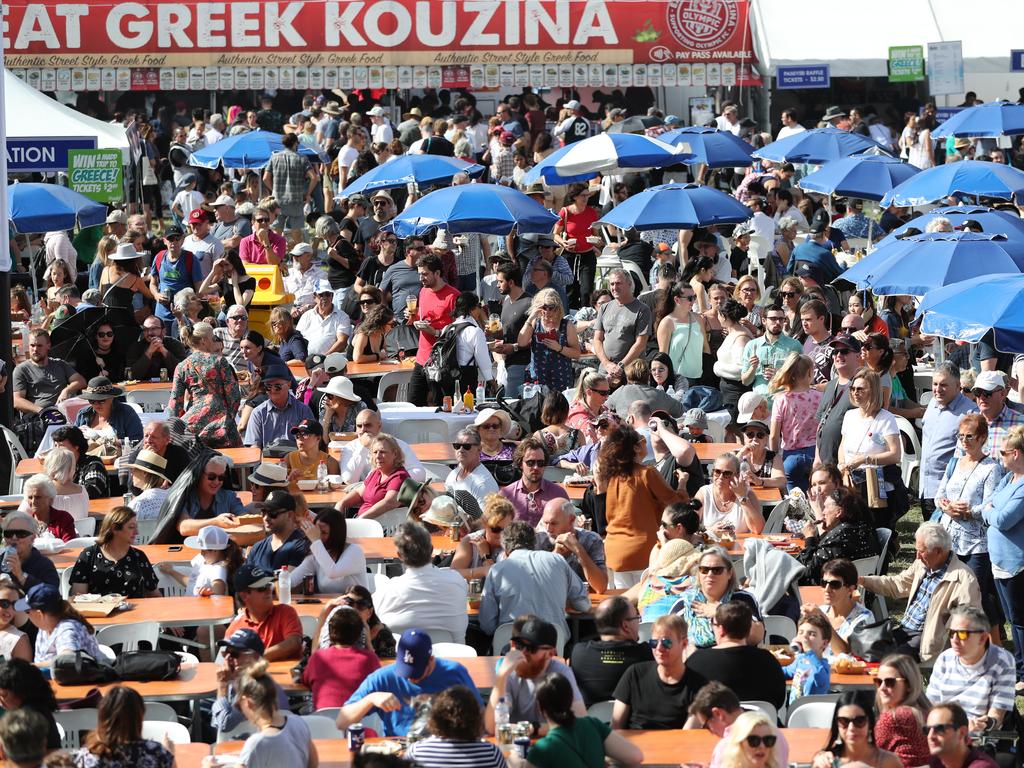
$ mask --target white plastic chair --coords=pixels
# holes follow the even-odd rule
[[[839,694],[826,694],[818,696],[807,696],[799,698],[788,707],[786,728],[811,728],[828,729],[831,724]]]
[[[406,522],[409,518],[409,507],[400,507],[388,511],[379,516],[372,519],[381,525],[385,536],[393,535],[400,525]]]
[[[789,505],[788,499],[784,499],[776,505],[769,514],[766,520],[765,525],[762,531],[762,535],[777,534],[782,533],[783,529],[783,524]]]
[[[143,722],[141,735],[143,739],[149,739],[160,742],[166,737],[171,744],[186,744],[191,743],[191,736],[187,727],[179,723],[161,720],[147,720]]]
[[[794,621],[788,617],[782,616],[769,615],[763,617],[763,623],[765,631],[765,636],[764,640],[765,644],[770,643],[771,635],[784,637],[787,643],[793,640],[797,632],[797,627]]]
[[[164,413],[168,404],[170,397],[170,383],[167,389],[128,391],[125,396],[126,402],[130,405],[134,405],[139,407],[143,413]]]
[[[56,722],[63,730],[61,748],[69,750],[79,748],[81,744],[81,732],[89,732],[96,729],[98,722],[98,710],[94,708],[66,710],[57,710],[54,714]]]
[[[434,656],[445,658],[470,658],[478,656],[477,651],[471,646],[459,643],[439,642],[435,642],[432,647]]]
[[[90,516],[83,518],[74,520],[74,526],[78,537],[91,537],[95,535],[97,518]]]
[[[65,600],[69,599],[71,586],[71,577],[72,567],[66,567],[59,573],[59,589],[62,595]]]
[[[548,466],[543,470],[543,479],[553,483],[560,483],[564,481],[564,479],[574,473],[570,470],[564,469],[560,467]]]
[[[856,569],[859,576],[869,576],[875,574],[877,566],[878,556],[869,556],[871,557],[860,558],[852,561]]]
[[[79,536],[64,542],[64,549],[83,549],[92,546],[96,543],[96,536]]]
[[[173,651],[180,657],[182,666],[189,664],[196,664],[200,663],[199,657],[189,652],[183,651]],[[148,719],[154,719],[153,717]],[[179,642],[180,638],[178,638]]]
[[[901,463],[901,473],[904,484],[909,491],[914,470],[920,468],[921,444],[913,425],[905,418],[901,416],[894,416],[901,433],[903,449]]]
[[[303,636],[315,639],[319,623],[319,617],[310,615],[300,615],[300,622],[302,629]]]
[[[116,661],[117,655],[111,647],[107,645],[102,644],[98,644],[101,653],[102,653],[106,660],[112,662]]]
[[[614,700],[596,702],[590,705],[587,710],[587,715],[597,719],[606,724],[610,724],[611,722],[614,705]]]
[[[28,454],[14,431],[5,426],[0,425],[8,451],[10,458],[10,467],[9,478],[7,486],[11,493],[21,493],[23,482],[16,474],[16,467],[19,461],[28,458]]]
[[[443,483],[446,479],[452,468],[451,466],[440,462],[421,462],[428,475],[432,476],[435,480]]]
[[[638,625],[638,639],[640,643],[645,642],[651,639],[654,625],[654,622],[643,622]]]
[[[376,398],[377,402],[385,402],[387,392],[391,387],[396,387],[395,397],[391,401],[402,401],[408,394],[408,390],[412,375],[412,371],[391,371],[384,374],[379,380]]]
[[[392,430],[392,436],[411,444],[424,443],[448,443],[451,439],[447,422],[440,419],[409,419],[396,424]]]
[[[742,708],[748,711],[758,711],[762,712],[770,719],[772,723],[778,723],[778,712],[775,706],[767,701],[759,700],[746,700],[741,702]]]
[[[336,718],[334,719],[317,714],[310,714],[308,715],[302,715],[301,719],[305,722],[309,729],[311,738],[316,739],[338,739],[345,738],[346,734],[339,729],[336,724]]]
[[[346,521],[347,529],[347,536],[351,538],[385,538],[383,526],[377,520],[365,518],[353,518]]]
[[[156,649],[159,637],[159,626],[157,622],[148,621],[124,624],[110,625],[98,628],[96,632],[97,642],[113,647],[120,644],[122,652],[134,651],[139,649],[140,643],[147,642],[151,649]]]
[[[165,703],[153,701],[145,701],[144,721],[178,722],[178,716],[174,709],[169,705]]]
[[[154,563],[153,565],[158,577],[158,587],[162,592],[165,597],[174,597],[186,595],[187,586],[182,584],[171,576],[163,572],[160,567],[164,563]],[[180,574],[189,575],[191,571],[190,566],[179,563],[171,563],[173,570]]]
[[[157,526],[161,520],[157,519],[137,521],[137,532],[135,541],[136,545],[143,545],[148,544],[156,532]]]

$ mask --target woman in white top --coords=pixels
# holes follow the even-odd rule
[[[166,459],[153,451],[142,449],[138,453],[134,462],[127,465],[131,472],[131,484],[143,491],[127,505],[135,512],[138,520],[151,520],[157,518],[168,494],[168,488],[171,482],[165,473],[167,464]]]
[[[734,453],[724,453],[716,459],[711,473],[712,483],[701,488],[695,497],[702,503],[700,513],[704,529],[717,538],[728,529],[738,533],[760,533],[765,523],[761,510],[760,503],[747,481],[740,476],[740,461]]]
[[[865,367],[857,371],[848,387],[850,402],[854,407],[845,414],[841,432],[842,436],[838,452],[838,467],[841,472],[848,470],[853,471],[868,465],[879,467],[897,464],[901,461],[902,447],[898,425],[893,414],[883,408],[882,389],[878,374]]]
[[[14,626],[15,611],[14,606],[20,596],[18,590],[8,582],[0,582],[0,658],[6,659],[19,658],[31,662],[33,658],[33,652],[27,635]]]
[[[317,591],[321,593],[343,593],[354,585],[368,587],[365,556],[359,545],[347,542],[347,527],[345,515],[334,509],[323,510],[315,519],[306,517],[301,523],[302,529],[311,542],[310,551],[312,555],[292,571],[292,588],[297,588],[305,576],[316,573]]]
[[[68,449],[61,446],[56,446],[47,453],[43,463],[43,472],[53,481],[56,488],[56,495],[53,501],[53,506],[68,512],[74,520],[88,518],[89,498],[88,493],[84,487],[74,482],[76,470],[76,460],[74,454]]]
[[[717,358],[713,368],[715,375],[720,378],[719,388],[722,394],[723,406],[731,415],[730,425],[738,423],[738,400],[750,387],[742,383],[743,355],[745,346],[752,338],[749,328],[740,322],[748,315],[747,308],[730,297],[723,305],[720,315],[726,336],[717,352]]]

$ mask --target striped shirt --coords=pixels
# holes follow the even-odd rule
[[[980,661],[972,665],[965,664],[951,648],[944,651],[937,657],[927,690],[927,698],[934,703],[953,701],[959,703],[970,717],[984,716],[991,708],[1009,712],[1014,708],[1015,684],[1016,679],[1014,657],[1010,652],[991,643]]]
[[[405,755],[421,768],[505,768],[507,764],[498,746],[489,742],[479,741],[454,741],[431,736],[424,740],[412,743]]]

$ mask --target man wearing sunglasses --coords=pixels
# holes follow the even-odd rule
[[[279,264],[284,260],[287,243],[284,237],[271,229],[271,224],[273,220],[273,213],[271,208],[264,204],[260,204],[253,218],[253,233],[242,238],[239,247],[239,256],[243,263],[264,264]]]
[[[929,519],[935,510],[935,497],[950,460],[956,451],[961,416],[979,410],[973,401],[960,391],[959,380],[959,370],[955,365],[944,363],[936,367],[932,377],[931,389],[933,397],[926,407],[923,419],[920,466],[920,494],[922,501],[922,512],[924,519]],[[984,452],[995,456],[990,449]]]
[[[604,599],[593,612],[598,638],[575,644],[571,656],[571,668],[579,674],[577,681],[587,706],[613,698],[615,688],[625,671],[635,663],[652,661],[653,657],[651,649],[646,642],[639,642],[640,613],[630,600],[620,594]]]
[[[186,288],[193,288],[197,292],[205,276],[200,261],[191,252],[183,249],[184,232],[178,225],[169,225],[164,233],[163,242],[166,248],[155,255],[149,287],[156,301],[155,314],[164,325],[166,334],[171,334],[174,317],[172,310],[174,294]]]
[[[685,727],[689,729],[705,728],[720,739],[715,746],[708,768],[731,768],[724,760],[724,752],[728,745],[731,726],[741,714],[748,710],[743,707],[735,692],[721,682],[714,681],[706,684],[698,691],[689,708],[689,718]],[[783,732],[779,730],[776,748],[779,765],[789,765],[789,748]]]
[[[243,608],[224,632],[228,638],[238,630],[250,630],[256,634],[264,647],[263,657],[268,661],[276,661],[300,658],[302,648],[302,627],[296,610],[290,605],[275,603],[273,589],[274,577],[272,573],[245,563],[234,573],[233,582],[236,596]]]
[[[945,701],[955,701],[967,712],[971,732],[983,732],[1001,728],[1004,719],[1014,708],[1016,674],[1014,657],[1009,651],[991,643],[991,624],[983,610],[971,606],[956,606],[951,612],[949,635],[950,647],[938,655],[925,695],[934,703]]]
[[[519,443],[513,455],[512,464],[521,469],[522,475],[518,481],[502,488],[499,492],[511,502],[516,511],[516,519],[522,520],[532,525],[537,525],[540,521],[547,504],[554,500],[561,501],[569,499],[564,488],[560,485],[544,479],[543,474],[549,462],[547,449],[541,440],[531,436]],[[485,423],[481,428],[489,426]]]
[[[32,516],[24,512],[15,511],[7,515],[3,522],[3,547],[12,548],[0,562],[0,570],[11,577],[17,587],[23,592],[40,583],[47,583],[56,588],[59,584],[59,578],[52,560],[39,552],[34,546],[36,538],[37,522]]]
[[[996,768],[998,764],[986,752],[971,745],[969,721],[967,714],[958,703],[950,702],[936,703],[929,712],[924,728],[931,757],[930,768]]]
[[[244,671],[255,662],[264,656],[265,646],[259,635],[251,629],[238,629],[218,642],[224,662],[223,666],[218,666],[217,673],[218,690],[212,706],[211,717],[211,726],[220,733],[229,731],[246,721],[239,707],[235,683]],[[288,706],[287,693],[277,684],[278,707],[287,710]]]
[[[142,338],[130,347],[126,359],[130,362],[132,378],[142,380],[157,379],[162,369],[167,369],[169,378],[173,380],[174,372],[178,364],[188,356],[189,352],[179,341],[168,334],[167,327],[157,315],[152,315],[143,320]]]
[[[984,371],[978,374],[972,392],[975,397],[979,410],[988,423],[988,436],[985,453],[996,458],[1008,432],[1012,427],[1024,424],[1024,414],[1010,408],[1007,402],[1007,393],[1005,375],[999,371]]]
[[[842,334],[832,340],[830,345],[832,357],[832,378],[825,387],[816,415],[818,424],[815,463],[838,464],[838,449],[841,441],[844,416],[852,407],[849,398],[848,390],[851,379],[860,366],[861,343],[854,337]]]
[[[451,471],[445,481],[446,492],[452,494],[457,490],[468,491],[481,501],[487,494],[499,492],[499,488],[493,476],[481,463],[481,442],[477,428],[469,427],[458,432],[452,445],[454,450],[457,464]]]
[[[764,334],[748,342],[744,347],[741,378],[743,384],[752,386],[752,391],[768,398],[768,383],[788,356],[794,352],[801,355],[803,348],[800,342],[785,333],[787,316],[781,304],[776,303],[766,309],[764,316]]]
[[[299,584],[306,573],[315,573],[315,564],[310,553],[310,541],[299,526],[296,517],[296,503],[294,497],[285,490],[274,490],[268,494],[265,500],[259,507],[267,537],[251,546],[246,563],[252,567],[273,573],[286,566],[291,570],[293,583]]]
[[[557,630],[553,624],[536,617],[529,617],[511,638],[510,647],[499,668],[490,695],[485,715],[485,723],[489,732],[495,733],[495,709],[502,698],[508,703],[511,722],[530,721],[534,726],[534,735],[543,735],[548,729],[536,701],[535,690],[548,674],[558,673],[565,677],[573,689],[572,711],[579,717],[585,716],[586,710],[573,670],[554,656],[559,655]]]
[[[291,439],[291,430],[305,419],[315,420],[310,407],[293,396],[289,388],[292,377],[286,367],[278,365],[271,365],[263,373],[262,380],[269,398],[252,410],[243,442],[248,446],[257,446],[262,449],[277,439]]]

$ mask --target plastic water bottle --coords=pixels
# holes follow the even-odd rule
[[[291,586],[290,575],[288,566],[284,566],[277,572],[278,584],[278,599],[281,604],[291,604]]]
[[[0,570],[4,573],[10,573],[10,569],[6,563],[6,560],[8,556],[16,553],[16,548],[13,546],[4,546],[0,551]]]
[[[324,492],[327,490],[328,484],[327,478],[329,473],[327,465],[325,461],[320,461],[317,468],[316,478],[317,482],[317,487],[319,491]]]
[[[502,725],[506,725],[510,723],[510,709],[506,697],[500,697],[494,713],[495,725],[495,730]]]
[[[671,397],[675,397],[675,390],[673,385],[669,383],[667,390],[665,390],[667,395]]]
[[[522,399],[527,400],[531,398],[535,395],[536,391],[536,382],[529,381],[524,383],[522,390]]]
[[[482,382],[477,385],[475,395],[475,402],[477,406],[478,406],[486,400],[486,389],[485,384]]]
[[[122,456],[127,456],[131,451],[131,443],[130,439],[126,436],[123,440],[122,451]]]
[[[752,471],[752,467],[748,461],[745,460],[740,463],[740,474],[745,475]]]

